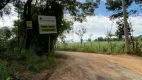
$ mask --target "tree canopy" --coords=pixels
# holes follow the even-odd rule
[[[122,2],[121,0],[107,0],[106,4],[106,8],[108,11],[112,11],[114,14],[113,13],[110,17],[111,20],[116,20],[116,26],[117,24],[116,28],[117,26],[116,36],[117,36],[121,39],[124,34],[124,25],[123,18],[121,17],[123,17]],[[126,15],[127,13],[127,18],[128,20],[129,16],[136,14],[138,14],[138,10],[136,9],[128,9],[132,4],[133,3],[137,4],[137,5],[142,3],[142,1],[140,0],[125,0],[127,10]],[[126,22],[128,23],[129,30],[128,28],[129,33],[129,35],[132,30],[133,30],[130,22]]]
[[[57,29],[57,34],[53,34],[49,36],[51,36],[51,50],[53,50],[54,46],[58,36],[62,35],[62,33],[66,30],[70,30],[73,24],[72,22],[65,19],[64,18],[64,14],[69,14],[73,17],[75,21],[79,21],[80,22],[84,21],[86,16],[89,15],[94,15],[94,9],[98,7],[100,0],[85,0],[85,2],[81,2],[77,0],[30,0],[24,1],[20,0],[19,2],[14,3],[15,8],[16,6],[16,11],[20,14],[20,18],[18,28],[18,33],[17,35],[20,40],[20,45],[24,45],[28,47],[33,46],[39,48],[37,52],[42,53],[44,53],[48,52],[48,47],[49,41],[48,43],[49,38],[47,33],[47,35],[43,35],[39,34],[38,21],[38,15],[54,16],[56,17]],[[33,25],[33,29],[31,30],[27,30],[26,21],[32,21]],[[15,25],[17,24],[15,21]]]

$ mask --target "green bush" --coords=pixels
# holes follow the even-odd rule
[[[7,66],[8,63],[5,61],[0,61],[0,80],[5,80],[10,77],[11,77],[11,75],[6,66]]]
[[[2,41],[4,40],[0,40],[0,53],[4,52],[5,50],[6,52],[6,46],[5,42]]]
[[[34,52],[33,50],[29,50],[31,51],[27,52],[28,54],[26,56],[26,65],[27,69],[35,72],[39,72],[44,69],[46,68],[50,68],[55,66],[57,62],[57,60],[54,53],[53,52],[49,54],[48,53],[48,57],[44,56],[37,56]]]
[[[6,61],[0,61],[0,80],[6,80],[12,78],[14,76],[16,75],[14,75],[17,67],[16,68],[17,64],[16,63],[10,64]]]
[[[48,61],[49,67],[55,67],[57,63],[57,59],[54,52],[52,52],[48,54],[47,63]]]
[[[104,47],[102,47],[102,51],[104,52],[108,52],[108,48]]]

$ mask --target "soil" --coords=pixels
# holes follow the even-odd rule
[[[140,57],[133,56],[127,55],[110,55],[89,53],[73,52],[67,52],[61,51],[56,53],[61,56],[64,60],[64,63],[63,63],[56,68],[56,69],[48,80],[142,80],[142,58]]]
[[[127,55],[109,55],[93,53],[89,53],[75,52],[70,52],[58,51],[57,54],[57,58],[58,56],[59,60],[62,60],[62,63],[58,65],[54,71],[45,71],[37,75],[36,76],[33,80],[142,80],[142,57],[139,57]],[[49,74],[48,74],[49,72],[53,72]],[[47,72],[47,76],[46,74]]]

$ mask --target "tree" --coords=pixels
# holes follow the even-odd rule
[[[4,15],[9,15],[11,12],[11,6],[7,5],[10,3],[14,4],[17,3],[17,0],[0,0],[0,17],[2,17]]]
[[[11,34],[12,36],[11,31],[8,27],[3,27],[1,28],[0,29],[0,40],[7,41],[10,37],[11,39]]]
[[[91,42],[91,38],[87,38],[89,39],[86,41]]]
[[[0,3],[0,17],[1,17],[5,14],[9,14],[10,12],[10,10],[8,6],[5,6],[11,1],[9,0],[1,0]]]
[[[4,27],[0,28],[0,53],[4,51],[6,51],[7,47],[10,47],[8,46],[9,38],[10,40],[12,33],[11,35],[11,30],[7,27]]]
[[[108,31],[107,30],[106,36],[107,40],[110,45],[111,53],[113,49],[112,42],[112,37],[113,35],[111,31],[112,30]]]
[[[122,18],[123,16],[122,3],[122,1],[120,0],[111,1],[113,0],[107,0],[106,7],[108,10],[108,11],[112,11],[115,13],[109,17],[111,18],[109,19],[114,20],[119,19],[116,21],[117,27],[116,35],[121,39],[124,34],[124,23]],[[126,14],[127,12],[127,20],[129,16],[136,13],[138,11],[134,10],[127,10]],[[133,0],[128,0],[124,1],[126,2],[126,8],[127,8],[132,4]],[[128,25],[128,26],[130,25],[129,24],[127,21]],[[129,27],[129,31],[130,31],[130,27]]]
[[[96,7],[97,9],[99,2],[99,0],[93,1],[95,0],[86,0],[86,2],[83,2],[83,3],[76,0],[39,0],[29,0],[25,1],[25,2],[21,0],[19,3],[21,5],[17,6],[16,10],[20,12],[20,24],[19,28],[20,34],[20,38],[22,43],[26,41],[27,46],[29,46],[29,48],[32,46],[39,48],[40,48],[40,51],[37,51],[42,54],[43,53],[47,53],[48,51],[48,36],[50,35],[40,35],[39,32],[38,27],[38,23],[37,16],[40,15],[54,16],[56,17],[57,29],[57,34],[53,34],[49,36],[51,36],[51,50],[53,50],[55,44],[58,37],[58,36],[63,35],[61,34],[65,32],[63,31],[70,29],[71,27],[71,22],[64,19],[63,18],[64,12],[67,12],[72,15],[75,21],[80,21],[80,22],[84,21],[86,16],[89,15],[94,15],[94,11]],[[27,20],[31,20],[33,23],[33,29],[29,31],[29,29],[27,32],[27,26],[25,24]],[[22,44],[25,45],[25,44],[26,43]],[[22,41],[23,40],[25,41]]]
[[[87,31],[87,29],[82,26],[81,25],[81,29],[75,32],[75,33],[79,38],[82,46],[83,38],[84,35]]]
[[[103,37],[98,37],[98,41],[104,41]]]
[[[91,42],[92,40],[93,35],[92,32],[89,36],[88,41]]]
[[[115,0],[107,0],[106,7],[109,11],[113,11],[114,13],[114,14],[110,16],[110,18],[111,20],[118,19],[116,23],[117,23],[117,29],[116,34],[119,38],[123,38],[122,37],[125,33],[125,45],[126,53],[129,53],[130,52],[129,47],[129,34],[130,36],[130,37],[133,43],[133,47],[134,45],[134,43],[130,32],[131,30],[130,23],[128,23],[127,19],[128,19],[130,15],[138,13],[137,12],[137,10],[128,10],[128,8],[132,3],[133,2],[134,2],[134,0],[124,0],[126,1],[117,0],[113,1]],[[122,19],[123,15],[124,15],[124,19]],[[123,6],[122,8],[122,4],[123,2]],[[139,2],[137,1],[135,1],[135,2]],[[125,5],[126,3],[126,7]]]
[[[122,2],[121,0],[107,0],[106,5],[106,7],[108,11],[112,11],[114,14],[110,16],[111,21],[112,20],[114,20],[119,19],[116,21],[117,27],[116,35],[121,39],[124,34],[124,29],[123,31],[124,27],[124,23],[122,17],[123,17]],[[142,2],[141,0],[125,0],[127,12],[126,11],[127,17],[126,15],[127,19],[128,19],[130,15],[137,14],[138,14],[138,11],[135,9],[130,9],[132,10],[129,9],[128,11],[128,9],[134,1],[136,4],[141,4]],[[129,34],[131,30],[132,30],[131,25],[132,24],[127,22],[128,24],[128,28]]]
[[[60,37],[59,35],[59,38],[63,44],[65,44],[65,40],[66,36],[65,35],[61,35]]]
[[[107,31],[106,35],[107,41],[111,43],[111,39],[113,35],[111,31],[112,30],[108,31]]]

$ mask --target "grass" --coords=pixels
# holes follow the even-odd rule
[[[73,51],[88,52],[95,53],[99,52],[99,53],[114,54],[120,54],[124,53],[124,42],[122,41],[114,41],[110,42],[104,41],[97,41],[95,42],[84,42],[82,45],[78,42],[72,43],[68,43],[64,44],[60,43],[57,44],[56,47],[57,50],[69,51]],[[140,43],[141,48],[142,46],[142,44]]]
[[[3,58],[0,58],[0,80],[17,80],[22,78],[21,75],[22,77],[21,73],[22,74],[21,72],[23,72],[23,73],[27,71],[30,72],[36,73],[41,71],[45,69],[50,69],[55,67],[57,63],[57,60],[54,53],[53,52],[48,55],[48,57],[44,56],[39,56],[35,54],[33,50],[25,51],[27,50],[22,50],[22,52],[21,53],[17,53],[16,49],[15,51],[11,52],[5,52],[1,55],[3,55]]]

